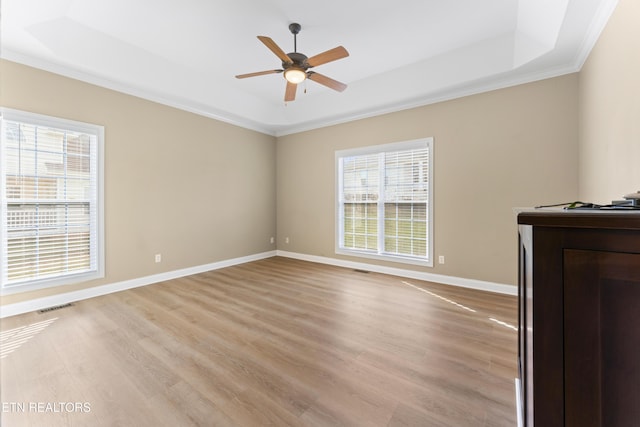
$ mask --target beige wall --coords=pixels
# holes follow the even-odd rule
[[[101,125],[105,126],[105,194],[106,276],[103,280],[2,297],[4,304],[110,283],[256,254],[276,249],[269,240],[276,232],[275,181],[276,141],[273,137],[123,94],[6,61],[0,63],[2,77],[0,83],[1,104],[6,107]],[[162,253],[162,262],[157,264],[153,261],[156,253]]]
[[[517,264],[515,217],[511,208],[575,200],[578,195],[578,74],[574,74],[353,122],[276,138],[17,64],[2,61],[2,104],[8,107],[104,125],[106,130],[106,274],[105,280],[4,297],[3,304],[200,265],[275,249],[268,239],[277,233],[277,249],[311,255],[366,261],[335,255],[335,150],[434,136],[435,208],[434,256],[445,255],[447,263],[429,268],[389,263],[385,265],[498,283],[515,284]],[[162,253],[164,262],[155,265],[153,254]],[[194,211],[194,201],[200,203],[200,211]]]
[[[268,239],[277,233],[279,250],[362,261],[335,254],[335,150],[434,136],[435,140],[435,256],[445,255],[447,263],[422,270],[433,273],[510,284],[516,283],[516,228],[512,208],[580,199],[604,203],[640,188],[640,64],[640,3],[634,0],[621,0],[580,73],[542,81],[302,133],[277,138],[6,61],[0,61],[0,103],[7,107],[103,125],[106,130],[105,188],[106,222],[106,276],[104,280],[3,297],[3,304],[200,265],[275,249]],[[163,262],[155,265],[153,254],[162,252]],[[419,268],[386,263],[400,268]]]
[[[580,73],[580,155],[579,172],[580,182],[579,195],[581,200],[599,203],[607,203],[628,193],[640,191],[640,8],[638,0],[620,0],[617,7]]]
[[[576,200],[578,190],[578,115],[577,111],[578,75],[565,76],[362,120],[278,138],[277,160],[278,216],[278,249],[312,255],[366,261],[335,255],[335,150],[434,136],[434,222],[434,253],[445,256],[446,264],[430,268],[388,264],[395,267],[419,269],[432,273],[514,285],[517,280],[517,229],[512,208]]]

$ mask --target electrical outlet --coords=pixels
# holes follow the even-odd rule
[[[441,254],[438,258],[438,263],[441,264],[445,264],[445,257],[442,255]]]
[[[288,244],[290,243],[290,241],[289,237],[286,237],[285,239],[285,243]]]
[[[155,263],[160,263],[162,259],[162,258],[161,254],[156,254],[155,257]]]
[[[273,244],[275,243],[275,238],[273,237],[270,238],[270,243]]]

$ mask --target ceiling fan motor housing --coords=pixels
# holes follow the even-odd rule
[[[286,55],[292,60],[292,64],[284,62],[282,62],[282,65],[285,70],[291,67],[297,67],[305,70],[310,67],[307,63],[308,56],[297,52],[293,52]]]

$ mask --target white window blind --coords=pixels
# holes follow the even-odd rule
[[[342,187],[343,197],[343,246],[355,249],[370,250],[378,250],[378,222],[377,205],[379,198],[380,185],[379,156],[375,154],[358,156],[345,157],[342,164],[343,172],[343,183]]]
[[[1,197],[2,211],[0,226],[1,259],[0,282],[4,291],[60,284],[102,276],[103,270],[101,236],[101,151],[103,128],[98,126],[10,110],[3,111],[1,135],[2,175]]]
[[[432,231],[432,138],[353,150],[347,150],[336,153],[338,177],[337,252],[355,255],[431,265]]]

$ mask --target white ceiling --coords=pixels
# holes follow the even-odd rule
[[[269,134],[281,135],[573,72],[580,69],[618,0],[326,0],[315,2],[291,0],[2,0],[1,57],[184,109]],[[283,103],[285,83],[280,73],[240,80],[233,78],[238,74],[281,68],[280,60],[255,37],[260,34],[271,37],[285,52],[293,52],[293,38],[287,26],[294,21],[302,25],[297,48],[309,57],[342,44],[351,56],[313,69],[349,85],[341,94],[309,80],[299,86],[295,102]]]

